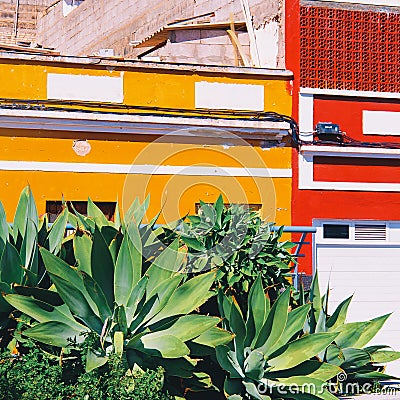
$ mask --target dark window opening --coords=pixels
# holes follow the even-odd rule
[[[339,224],[324,224],[323,227],[323,238],[345,239],[349,239],[349,225]]]
[[[48,214],[49,222],[52,223],[56,220],[57,216],[61,213],[63,209],[61,201],[46,201],[46,213]],[[114,216],[116,207],[116,202],[94,202],[99,208],[103,213],[109,221],[113,221]],[[87,201],[68,201],[67,204],[69,211],[73,212],[72,204],[76,211],[83,215],[87,215]]]

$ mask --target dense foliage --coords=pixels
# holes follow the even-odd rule
[[[34,344],[24,342],[23,355],[12,355],[8,352],[0,353],[0,391],[2,400],[62,400],[70,398],[85,400],[167,400],[171,398],[162,392],[163,382],[163,369],[143,371],[137,368],[132,372],[127,372],[127,368],[119,359],[114,357],[108,364],[100,369],[85,373],[80,365],[81,359],[79,352],[75,357],[65,356],[65,360],[45,352]]]
[[[386,363],[400,358],[400,353],[383,346],[367,346],[386,321],[388,314],[370,321],[346,323],[346,317],[351,298],[344,300],[330,316],[327,309],[329,291],[321,297],[316,276],[310,291],[296,293],[287,278],[294,260],[289,251],[292,243],[280,241],[283,230],[275,231],[272,224],[264,223],[257,213],[247,211],[240,206],[224,207],[221,196],[214,205],[202,204],[198,215],[171,226],[155,227],[156,217],[148,224],[141,224],[148,206],[148,198],[143,204],[136,200],[121,220],[118,210],[113,223],[109,221],[89,198],[87,216],[64,209],[54,225],[48,226],[46,215],[39,220],[31,192],[28,188],[23,191],[12,227],[8,224],[3,209],[0,205],[0,330],[0,346],[4,349],[0,361],[0,391],[5,399],[166,399],[173,395],[175,399],[218,396],[232,400],[261,400],[292,399],[296,400],[335,399],[325,385],[335,383],[342,372],[350,382],[372,382],[392,378],[382,372]],[[212,317],[204,312],[205,305],[213,300],[216,306]],[[67,221],[74,226],[73,234],[64,237]]]

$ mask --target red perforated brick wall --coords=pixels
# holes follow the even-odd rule
[[[300,44],[301,87],[349,90],[389,92],[400,92],[400,13],[394,13],[336,9],[322,7],[302,6],[300,10]]]

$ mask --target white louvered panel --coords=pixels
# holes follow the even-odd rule
[[[369,224],[355,224],[355,240],[373,240],[386,241],[386,236],[387,232],[386,228],[386,224],[373,224],[375,225]]]

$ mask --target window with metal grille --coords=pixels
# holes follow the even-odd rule
[[[50,223],[54,222],[57,217],[62,211],[63,207],[61,201],[46,201],[46,212],[48,215]],[[109,221],[112,221],[114,217],[116,205],[116,202],[94,202],[100,209],[104,214]],[[72,201],[73,206],[78,213],[85,215],[87,215],[87,201]],[[73,209],[69,200],[67,204],[69,211],[73,212]]]
[[[329,89],[384,92],[400,92],[400,12],[394,8],[389,11],[386,8],[380,12],[340,8],[318,7],[302,5],[300,9],[300,59],[301,69],[300,78],[302,87]]]
[[[386,232],[387,234],[386,224],[355,224],[355,240],[373,240],[386,241]]]

